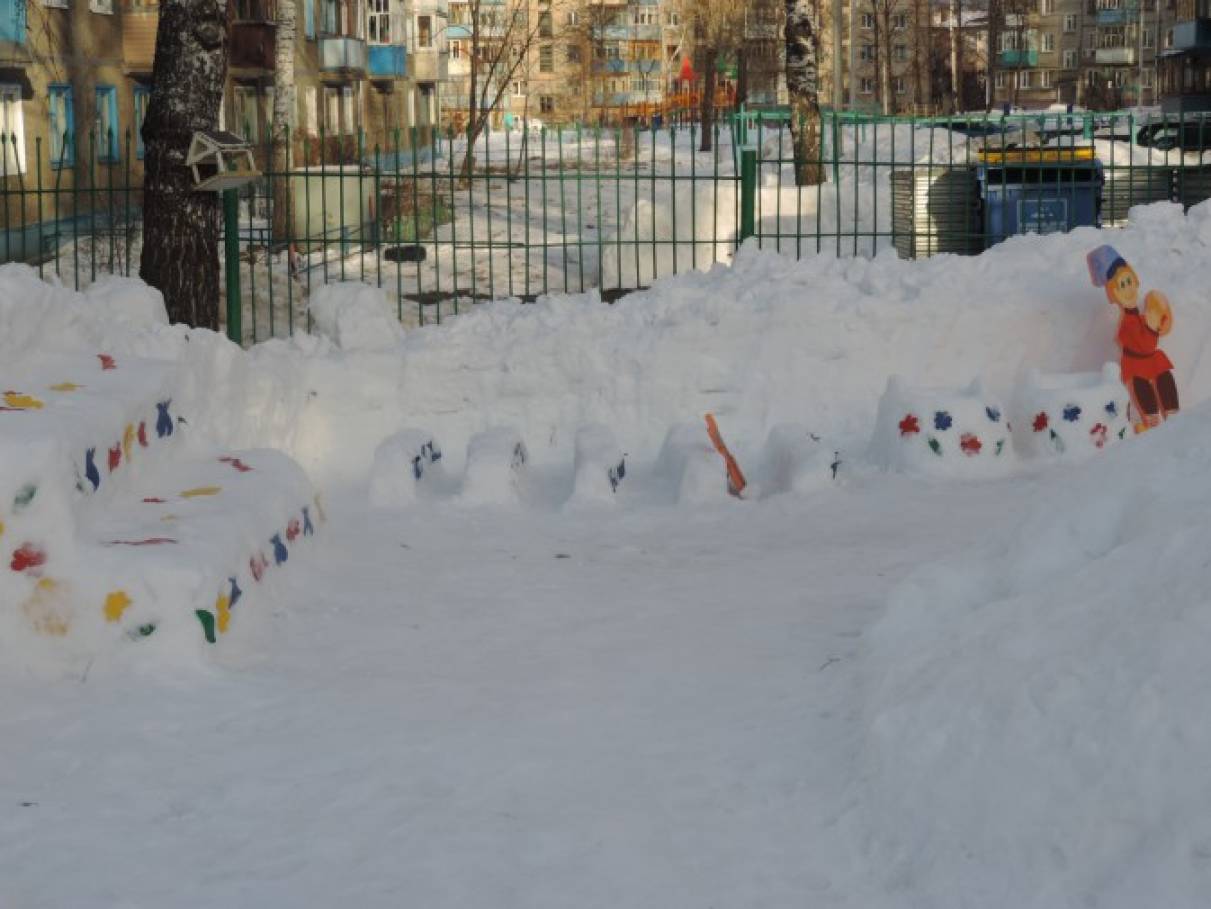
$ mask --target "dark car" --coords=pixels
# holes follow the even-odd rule
[[[1211,149],[1211,119],[1199,119],[1179,121],[1173,120],[1150,123],[1140,128],[1136,136],[1137,144],[1163,151],[1180,149],[1197,151]]]

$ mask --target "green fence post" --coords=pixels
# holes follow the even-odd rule
[[[757,149],[750,147],[741,149],[741,196],[740,243],[755,235],[755,212],[757,173]]]
[[[240,290],[239,247],[238,229],[239,209],[239,197],[237,189],[223,191],[226,288],[226,313],[227,337],[238,344],[242,344],[242,308]]]

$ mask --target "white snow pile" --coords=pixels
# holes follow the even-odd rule
[[[913,572],[893,594],[884,619],[868,635],[871,691],[864,712],[870,730],[861,797],[869,814],[870,862],[890,891],[905,894],[905,905],[1191,907],[1204,904],[1211,887],[1211,776],[1206,772],[1211,730],[1206,704],[1207,653],[1211,651],[1211,607],[1208,596],[1207,539],[1211,532],[1211,414],[1206,406],[1076,469],[1058,469],[1019,491],[1034,503],[1025,519],[1007,528],[991,517],[970,549]]]

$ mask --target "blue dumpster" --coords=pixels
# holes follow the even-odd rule
[[[1101,162],[1091,158],[1063,160],[1032,159],[1023,155],[1019,161],[1007,156],[1008,160],[982,164],[977,170],[980,192],[986,248],[1016,234],[1065,232],[1079,226],[1099,226],[1103,175]]]

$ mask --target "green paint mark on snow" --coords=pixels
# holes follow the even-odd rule
[[[1057,452],[1062,453],[1065,451],[1065,445],[1062,439],[1054,429],[1050,429],[1049,432],[1050,438]]]
[[[1123,440],[1124,439],[1127,431],[1126,427],[1124,427],[1119,430],[1118,435],[1118,439]]]
[[[938,440],[932,436],[928,438],[928,445],[935,455],[942,456],[941,446]]]
[[[207,642],[212,644],[216,643],[215,628],[215,619],[212,613],[207,610],[197,609],[195,613],[202,625]]]
[[[31,483],[23,486],[17,493],[13,501],[13,509],[15,513],[22,511],[31,504],[37,493],[37,486]]]
[[[1005,439],[1001,439],[996,442],[995,449],[995,456],[1000,456],[1003,451],[1005,443]]]

